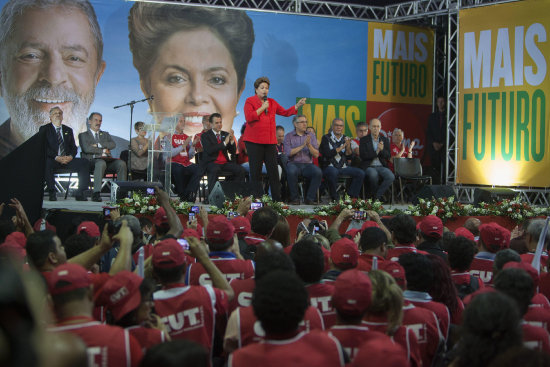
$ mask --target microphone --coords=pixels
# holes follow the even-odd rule
[[[151,95],[149,98],[150,100],[154,100],[154,95]]]
[[[267,96],[264,96],[263,99],[263,101],[266,101],[267,100]],[[268,112],[268,108],[265,109],[265,113],[267,116]]]

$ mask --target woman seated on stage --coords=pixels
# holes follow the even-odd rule
[[[404,140],[404,134],[403,130],[396,128],[392,134],[392,142],[390,146],[391,156],[390,160],[388,163],[389,168],[394,171],[393,161],[395,157],[399,158],[403,157],[404,158],[413,158],[412,151],[415,145],[415,140],[411,141],[409,147],[406,147]]]
[[[149,140],[146,136],[147,132],[145,129],[145,122],[139,121],[134,124],[134,128],[137,136],[131,139],[130,150],[131,157],[130,158],[131,165],[130,170],[131,171],[133,180],[147,180],[148,152]]]

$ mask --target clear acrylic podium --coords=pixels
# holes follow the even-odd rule
[[[171,183],[171,165],[169,164],[172,150],[172,134],[174,133],[176,124],[182,115],[178,113],[172,113],[158,112],[156,113],[151,113],[152,117],[151,123],[145,125],[145,130],[150,131],[148,157],[147,176],[147,181],[152,182],[160,182],[163,186],[165,191],[170,195]]]

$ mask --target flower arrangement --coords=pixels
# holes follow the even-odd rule
[[[370,199],[366,200],[360,199],[353,199],[346,195],[345,197],[336,202],[333,202],[327,205],[322,206],[314,208],[315,214],[321,216],[327,216],[338,215],[344,209],[348,209],[365,211],[370,210],[376,211],[380,215],[386,215],[390,213],[385,210],[380,201],[376,200],[374,201]]]
[[[472,215],[473,205],[466,205],[456,201],[454,196],[446,198],[440,198],[428,200],[423,199],[419,199],[419,204],[415,206],[411,205],[404,213],[409,215],[418,216],[423,216],[434,215],[440,218],[444,221],[461,216],[465,216]]]
[[[292,209],[287,205],[281,202],[273,201],[271,197],[267,195],[263,195],[262,197],[255,199],[253,196],[251,201],[260,202],[265,206],[269,207],[273,209],[278,213],[284,216],[289,216],[291,215],[303,217],[307,217],[312,215],[312,213],[304,210],[300,210]],[[240,196],[235,196],[234,200],[225,200],[222,209],[215,206],[210,206],[209,213],[216,214],[222,214],[226,215],[230,212],[236,212],[240,202],[243,198]]]
[[[533,217],[544,215],[548,215],[548,208],[540,207],[532,207],[528,204],[521,201],[521,197],[519,195],[513,199],[506,199],[493,203],[486,203],[484,202],[480,203],[478,208],[475,208],[476,215],[484,215],[503,216],[508,217],[517,222],[520,222]]]
[[[119,208],[121,215],[129,214],[133,215],[138,214],[149,216],[153,216],[157,209],[160,207],[155,196],[145,195],[137,192],[133,192],[132,197],[120,199],[116,204]],[[175,210],[177,214],[188,214],[192,205],[191,203],[171,199],[170,201],[171,205]]]

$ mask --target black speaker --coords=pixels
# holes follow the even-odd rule
[[[504,188],[476,188],[474,191],[474,205],[477,205],[482,202],[489,203],[493,203],[503,199],[512,199],[516,196],[516,192],[510,189]]]
[[[425,199],[429,200],[433,198],[437,199],[439,198],[443,198],[447,197],[456,196],[456,195],[452,187],[447,185],[426,185],[421,188],[418,192],[413,200],[413,204],[416,205],[419,203],[419,199]]]
[[[111,187],[111,201],[115,202],[120,199],[128,197],[131,197],[134,192],[139,192],[145,195],[149,194],[151,195],[155,194],[157,189],[162,189],[162,185],[157,182],[135,181],[113,181]]]
[[[208,199],[210,205],[214,205],[219,208],[221,208],[225,199],[232,199],[236,196],[243,196],[241,197],[252,196],[258,198],[262,196],[264,191],[263,190],[262,183],[258,181],[254,182],[249,182],[219,181],[214,185],[213,191],[209,193]]]

